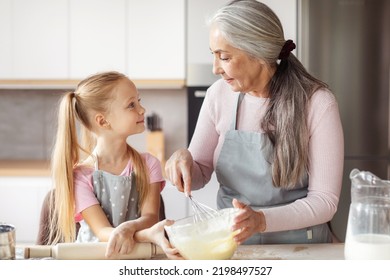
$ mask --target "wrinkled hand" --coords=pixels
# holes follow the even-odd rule
[[[263,232],[266,227],[266,223],[264,214],[260,211],[255,211],[250,207],[244,204],[236,199],[233,199],[233,207],[241,210],[239,212],[234,219],[234,223],[232,229],[234,231],[239,230],[238,234],[234,238],[237,243],[240,244],[242,243],[254,234],[259,232]]]
[[[129,254],[133,249],[135,245],[134,236],[135,230],[132,224],[130,220],[129,222],[125,222],[121,224],[112,231],[109,238],[106,251],[106,258],[113,258],[117,255],[122,254]]]
[[[168,240],[165,235],[165,231],[164,226],[168,226],[174,223],[174,221],[170,220],[164,220],[157,223],[150,228],[150,235],[153,240],[153,243],[157,244],[164,252],[168,258],[168,259],[172,259],[176,260],[183,259],[183,258],[179,253],[177,249],[172,247],[172,246]]]
[[[191,193],[191,172],[193,163],[193,159],[190,152],[186,149],[181,149],[173,153],[166,163],[165,168],[165,172],[168,180],[171,181],[174,186],[176,186],[179,191],[184,192],[188,197]]]

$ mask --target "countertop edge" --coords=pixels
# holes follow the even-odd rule
[[[51,176],[50,167],[50,161],[46,160],[0,160],[0,176],[10,177],[19,176]]]

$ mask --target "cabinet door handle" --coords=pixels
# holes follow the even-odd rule
[[[206,94],[206,91],[203,91],[197,90],[194,92],[194,96],[198,98],[204,98]]]

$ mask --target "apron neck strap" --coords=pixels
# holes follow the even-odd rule
[[[237,99],[236,109],[234,113],[233,118],[231,125],[231,130],[237,130],[237,119],[239,107],[245,95],[242,93],[240,93]]]

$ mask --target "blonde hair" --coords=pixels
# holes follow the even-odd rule
[[[217,26],[227,41],[234,47],[243,51],[252,57],[258,58],[264,61],[269,65],[276,65],[277,69],[268,86],[270,97],[270,103],[261,125],[274,147],[271,157],[272,179],[275,186],[289,189],[302,182],[307,173],[309,164],[309,134],[306,117],[308,101],[314,92],[320,88],[327,88],[326,84],[310,75],[296,57],[292,53],[285,59],[278,62],[279,55],[286,41],[284,37],[283,29],[280,20],[268,6],[256,0],[235,0],[218,10],[208,23]]]
[[[106,72],[91,76],[80,82],[74,92],[65,93],[60,102],[58,114],[58,125],[56,139],[51,162],[52,177],[54,182],[55,191],[51,199],[50,216],[50,230],[48,244],[55,244],[61,242],[73,242],[76,238],[75,211],[74,176],[73,175],[74,168],[81,162],[81,155],[91,155],[96,143],[96,139],[91,131],[92,127],[92,119],[95,112],[103,113],[107,113],[113,98],[113,92],[119,81],[123,79],[129,79],[124,75],[117,72]],[[128,145],[129,156],[132,161],[136,184],[139,195],[138,209],[140,210],[148,193],[149,177],[147,168],[143,159],[139,153],[132,147]],[[78,141],[76,125],[79,124],[81,141]]]

